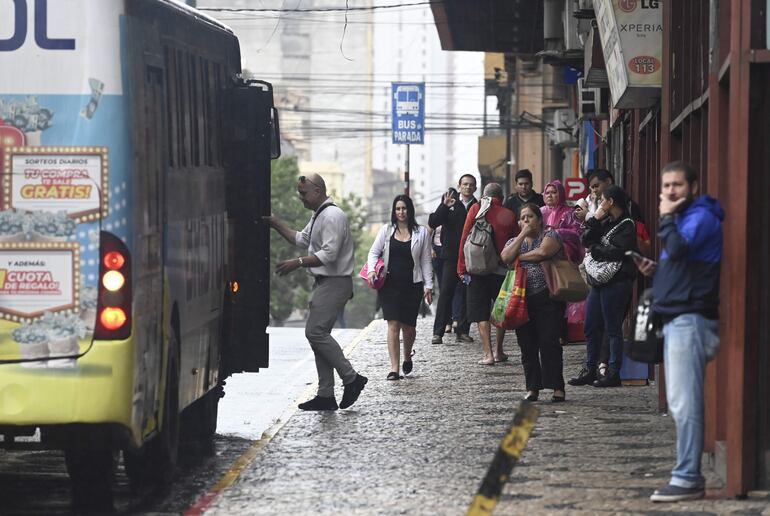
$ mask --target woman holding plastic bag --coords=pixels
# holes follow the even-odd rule
[[[536,205],[528,203],[521,206],[519,224],[522,232],[508,242],[500,255],[504,263],[511,264],[518,258],[522,267],[526,272],[526,299],[529,322],[516,329],[518,343],[521,350],[521,360],[524,369],[527,393],[524,399],[530,401],[536,401],[543,388],[553,389],[552,402],[561,402],[565,400],[565,385],[563,375],[563,360],[561,342],[565,303],[551,298],[540,262],[550,259],[565,259],[564,247],[559,232],[545,228],[541,211]]]
[[[381,228],[368,254],[369,283],[373,285],[377,278],[374,271],[379,258],[384,262],[385,283],[377,294],[383,310],[383,317],[388,323],[387,339],[391,368],[387,380],[398,380],[402,378],[399,373],[400,351],[400,334],[403,334],[404,350],[404,361],[401,366],[405,375],[413,370],[412,349],[416,335],[416,320],[423,297],[429,306],[432,302],[433,273],[431,262],[431,239],[426,227],[418,225],[415,218],[415,210],[411,199],[405,195],[397,195],[393,202],[390,222]]]

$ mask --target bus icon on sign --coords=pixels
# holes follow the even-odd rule
[[[404,115],[419,116],[420,112],[420,101],[423,99],[419,87],[416,85],[398,85],[394,94],[394,97],[396,112],[399,117]]]

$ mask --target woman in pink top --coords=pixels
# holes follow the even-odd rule
[[[541,209],[544,226],[556,230],[562,241],[567,259],[576,264],[582,263],[585,251],[580,240],[581,232],[581,223],[575,216],[573,207],[566,205],[566,192],[560,180],[554,180],[546,185],[543,194],[545,205]]]

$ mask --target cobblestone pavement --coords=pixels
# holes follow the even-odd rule
[[[523,394],[523,375],[513,331],[505,339],[509,361],[489,367],[475,364],[481,356],[478,334],[473,344],[456,344],[454,335],[445,336],[443,345],[430,345],[432,318],[419,319],[413,374],[401,381],[385,381],[389,368],[383,321],[374,321],[352,354],[352,363],[370,381],[353,408],[330,413],[296,413],[227,491],[214,504],[208,514],[440,514],[465,514]],[[652,491],[666,483],[674,460],[674,427],[669,418],[657,413],[656,386],[604,389],[567,387],[567,403],[551,404],[549,391],[541,392],[540,418],[521,459],[503,492],[495,514],[657,514],[672,513],[705,514],[770,514],[770,501],[718,499],[718,482],[708,473],[709,491],[705,500],[676,504],[653,504],[647,500]],[[565,378],[578,371],[584,350],[582,346],[565,347]]]

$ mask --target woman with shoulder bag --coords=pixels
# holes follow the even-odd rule
[[[566,204],[566,191],[560,180],[554,180],[546,185],[543,192],[544,206],[540,208],[542,213],[545,226],[556,230],[560,237],[567,260],[578,266],[583,262],[585,250],[581,241],[582,226],[579,216],[583,207],[579,204],[574,208]],[[569,341],[569,324],[566,314],[562,321],[564,343]],[[584,311],[579,308],[571,310],[573,314],[580,314]],[[581,334],[584,321],[578,317],[578,322]],[[567,309],[568,311],[573,303],[568,303]],[[584,340],[584,336],[579,335],[580,341]]]
[[[565,402],[562,347],[560,341],[565,308],[565,303],[551,298],[540,263],[550,259],[565,259],[564,245],[558,232],[544,226],[542,213],[536,204],[526,203],[520,207],[519,225],[521,230],[518,236],[508,241],[501,254],[504,263],[511,264],[518,257],[523,268],[527,270],[526,299],[529,322],[516,329],[517,340],[521,350],[521,359],[525,375],[527,394],[524,399],[528,401],[536,401],[539,396],[539,391],[545,388],[553,389],[552,402]]]
[[[400,351],[399,335],[403,334],[404,352],[403,372],[408,375],[414,367],[411,359],[416,333],[416,320],[423,296],[429,306],[432,302],[433,274],[431,262],[431,239],[427,228],[418,225],[415,218],[415,210],[411,199],[405,195],[397,195],[393,201],[390,224],[385,224],[380,230],[368,254],[368,267],[371,272],[380,257],[384,262],[385,285],[378,291],[378,296],[383,312],[383,317],[388,323],[387,339],[391,370],[387,376],[387,380],[398,380],[402,378],[399,373]],[[372,272],[368,274],[370,284],[374,283],[376,273]]]
[[[629,197],[623,189],[614,184],[603,191],[600,205],[593,217],[586,221],[582,240],[587,249],[584,265],[586,270],[588,282],[592,287],[586,305],[584,332],[587,340],[586,365],[575,378],[570,379],[568,383],[575,386],[592,384],[596,387],[616,387],[621,385],[620,375],[623,353],[623,339],[622,324],[629,307],[636,270],[634,263],[625,253],[630,250],[637,251],[636,226],[629,213]],[[609,368],[603,377],[597,378],[597,368],[603,337],[606,332],[610,349]]]

